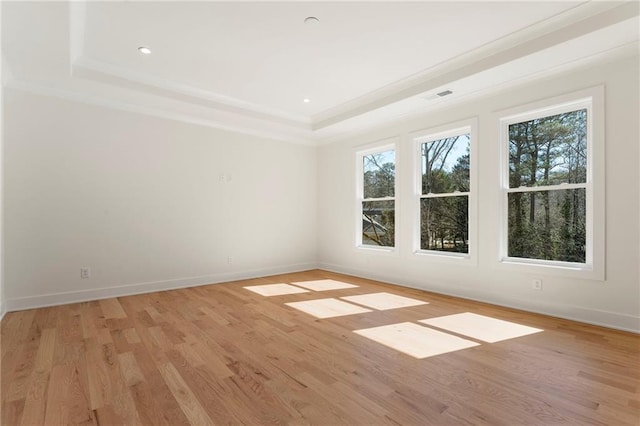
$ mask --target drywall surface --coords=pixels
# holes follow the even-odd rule
[[[379,129],[319,148],[318,158],[319,254],[319,266],[327,269],[468,298],[640,332],[639,237],[639,138],[638,57],[635,56],[532,82],[421,117],[407,119],[402,123]],[[554,97],[600,85],[605,87],[606,199],[606,280],[598,280],[561,276],[552,269],[531,273],[501,267],[498,253],[500,182],[499,169],[500,147],[496,112],[532,102]],[[410,132],[437,127],[469,118],[478,118],[478,230],[477,262],[455,262],[433,256],[420,256],[413,253],[413,167],[409,159],[412,145]],[[399,207],[396,218],[399,246],[396,253],[382,253],[356,248],[355,158],[358,148],[389,137],[399,137],[397,173]],[[543,291],[534,291],[530,283],[533,278],[543,279]]]
[[[314,267],[316,258],[316,149],[94,106],[8,89],[5,93],[5,216],[6,300],[9,310],[265,275]],[[81,278],[81,267],[90,267],[90,278]]]
[[[4,316],[5,312],[4,295],[4,264],[3,247],[4,235],[3,222],[4,216],[3,203],[4,193],[3,189],[4,161],[3,153],[4,149],[4,124],[3,120],[4,102],[4,76],[3,71],[4,65],[1,55],[0,58],[0,321]],[[2,5],[0,5],[0,24],[2,21]],[[0,32],[0,46],[2,41],[1,30]]]

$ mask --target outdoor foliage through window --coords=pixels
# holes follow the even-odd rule
[[[469,253],[469,202],[470,180],[470,134],[465,134],[427,142],[421,144],[421,176],[422,185],[420,199],[420,249],[425,250],[465,253]]]
[[[395,150],[390,150],[363,156],[363,185],[362,220],[362,244],[371,246],[394,247],[395,243]]]
[[[512,124],[508,126],[509,140],[509,188],[507,192],[508,220],[508,256],[514,257],[584,263],[586,258],[586,188],[587,166],[587,109],[573,111]]]

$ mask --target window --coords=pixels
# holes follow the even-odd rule
[[[390,248],[395,248],[396,231],[395,226],[396,214],[396,172],[395,168],[396,162],[394,145],[388,145],[374,150],[360,152],[357,156],[358,162],[358,226],[359,230],[356,244],[361,247]]]
[[[471,127],[475,125],[475,120],[471,126],[436,133],[434,132],[417,134],[413,138],[417,146],[418,155],[416,193],[418,215],[415,252],[464,257],[469,257],[472,226],[471,221],[473,211],[472,204],[472,188],[474,184],[474,159]]]
[[[601,123],[603,119],[593,120],[593,96],[557,105],[514,115],[501,120],[504,155],[503,162],[503,259],[541,265],[585,269],[594,269],[594,233],[597,229],[601,239],[603,234],[603,212],[594,209],[594,176],[601,177],[602,157],[598,160],[599,167],[594,167],[594,134],[594,123]],[[603,206],[604,198],[599,189],[598,193],[599,205]],[[598,240],[599,247],[604,243]],[[597,262],[601,263],[601,254]]]

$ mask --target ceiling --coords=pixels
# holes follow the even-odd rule
[[[466,2],[155,2],[2,2],[2,52],[4,85],[91,103],[302,143],[319,144],[377,125],[452,104],[469,97],[603,59],[638,53],[639,2],[566,2],[562,1]],[[151,55],[142,55],[137,49],[142,45],[152,48]],[[305,17],[316,16],[320,22],[305,25]],[[441,98],[434,94],[449,89],[454,94]]]

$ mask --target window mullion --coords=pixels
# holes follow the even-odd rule
[[[432,198],[454,197],[457,196],[469,196],[471,192],[454,192],[450,193],[432,193],[419,195],[421,199]]]
[[[395,199],[395,197],[381,197],[377,198],[363,198],[362,201],[394,201]]]
[[[559,190],[580,189],[587,188],[587,183],[577,183],[573,184],[563,184],[555,185],[539,186],[527,187],[505,188],[507,193],[511,193],[538,192],[555,190]]]

